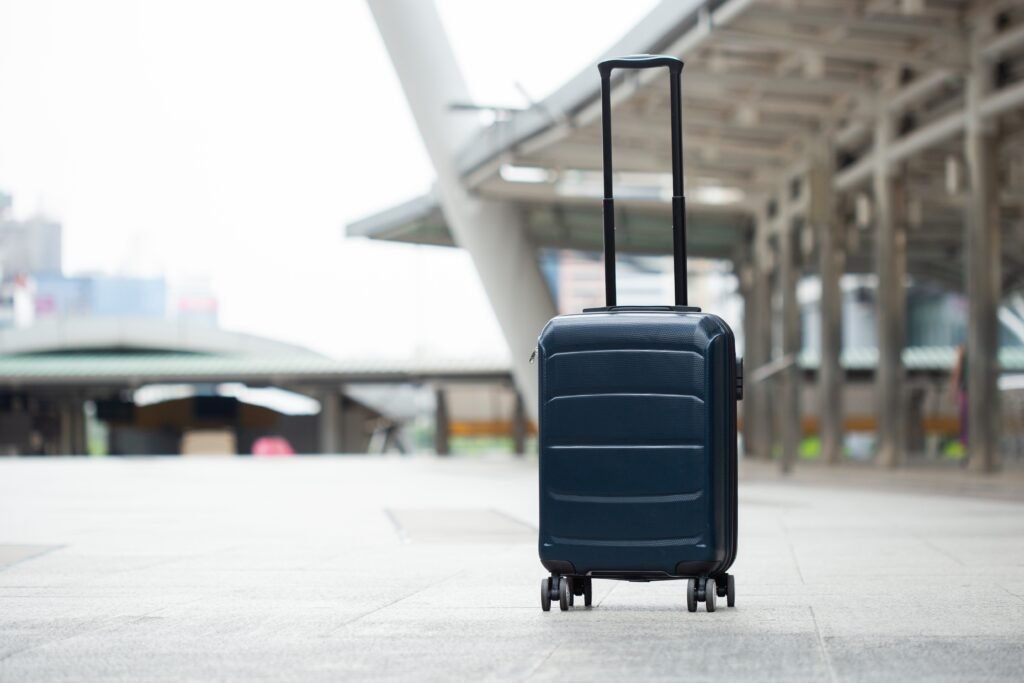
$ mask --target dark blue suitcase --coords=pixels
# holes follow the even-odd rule
[[[714,612],[716,596],[735,604],[735,582],[727,572],[737,553],[737,442],[736,403],[742,392],[742,368],[737,364],[733,333],[723,319],[686,305],[685,201],[683,197],[680,96],[682,62],[672,57],[641,55],[601,62],[604,163],[604,229],[607,306],[551,319],[538,340],[540,459],[539,559],[551,575],[541,583],[542,608],[547,612],[553,599],[566,611],[578,595],[590,606],[592,578],[638,581],[688,579],[687,606],[692,613],[702,601]],[[676,306],[616,306],[610,115],[610,77],[613,69],[668,67],[670,75],[673,172],[673,229]]]

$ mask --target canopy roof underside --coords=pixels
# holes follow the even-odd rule
[[[754,221],[770,206],[784,205],[798,221],[812,204],[806,176],[815,159],[824,159],[831,173],[835,222],[846,251],[846,271],[874,271],[870,202],[873,178],[880,163],[901,181],[900,219],[907,227],[908,273],[962,288],[966,185],[964,130],[973,121],[966,97],[967,74],[980,72],[989,84],[980,100],[976,119],[1000,139],[993,170],[999,188],[1004,288],[1024,286],[1024,4],[1018,1],[954,0],[716,0],[690,12],[665,1],[607,53],[611,55],[648,52],[676,55],[686,62],[683,77],[684,152],[691,255],[735,259],[747,254]],[[537,246],[599,249],[601,152],[599,82],[596,69],[587,69],[542,102],[483,129],[457,161],[468,189],[484,196],[509,200],[522,208],[525,228]],[[612,97],[619,247],[648,254],[670,251],[668,171],[671,163],[666,77],[661,69],[620,75]],[[426,243],[452,243],[439,204],[428,196],[349,226],[349,234]],[[875,125],[884,111],[892,117],[895,131],[879,157],[874,150]],[[805,264],[816,263],[813,230],[801,240]]]

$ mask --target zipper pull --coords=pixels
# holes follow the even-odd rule
[[[529,358],[529,364],[533,365],[535,362],[538,351],[538,347],[535,347],[531,354]]]

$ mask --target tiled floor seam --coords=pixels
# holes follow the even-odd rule
[[[815,629],[820,651],[829,674],[829,680],[833,683],[837,683],[838,679],[834,670],[828,650],[816,618],[813,606],[808,606]]]
[[[63,643],[85,635],[100,632],[109,628],[114,628],[118,626],[127,626],[142,621],[168,608],[162,607],[147,613],[131,618],[126,621],[118,621],[123,615],[114,616],[104,619],[98,619],[99,625],[94,628],[87,628],[67,636],[30,645],[0,657],[0,664],[17,656],[36,649],[59,643]]]
[[[321,637],[325,638],[329,637],[338,631],[359,621],[366,617],[391,607],[405,600],[466,573],[461,571],[439,580],[381,606],[368,611],[350,619],[323,634]]]
[[[561,646],[561,643],[557,643],[554,647],[552,647],[548,653],[529,671],[528,671],[522,680],[530,680],[538,673],[543,666]]]

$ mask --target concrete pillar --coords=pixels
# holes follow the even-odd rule
[[[340,437],[341,407],[341,397],[337,389],[331,388],[321,392],[320,396],[321,410],[318,421],[320,453],[325,454],[336,454],[340,452],[342,447]]]
[[[74,408],[74,402],[65,398],[60,403],[58,449],[59,455],[71,455],[75,453],[74,435],[75,431]]]
[[[809,218],[817,236],[820,281],[821,285],[820,312],[820,333],[821,347],[818,377],[818,407],[822,459],[829,464],[839,462],[842,457],[843,435],[843,412],[842,397],[844,377],[840,362],[842,339],[842,301],[840,278],[843,271],[845,254],[833,187],[834,165],[834,150],[828,145],[818,151],[809,178],[810,203]]]
[[[520,393],[515,391],[513,422],[514,455],[522,456],[526,453],[527,422],[524,401]]]
[[[526,402],[527,415],[537,419],[537,370],[528,361],[542,327],[557,313],[538,264],[537,253],[524,232],[519,211],[509,203],[472,196],[464,187],[453,159],[479,130],[477,118],[449,111],[450,104],[472,100],[433,3],[428,0],[367,0],[403,89],[437,175],[437,184],[444,213],[456,242],[469,253],[503,332],[511,354],[515,381]]]
[[[878,431],[876,464],[883,467],[897,467],[903,462],[905,449],[905,423],[904,370],[902,362],[905,321],[905,222],[903,218],[904,198],[902,184],[894,178],[895,169],[886,162],[884,152],[893,139],[893,122],[890,113],[883,111],[878,118],[874,132],[875,162],[873,181],[875,205],[875,261],[878,277],[876,297],[876,311],[878,335],[878,359],[875,377],[877,397],[876,407]]]
[[[757,312],[753,302],[754,269],[753,258],[753,244],[746,245],[741,256],[734,261],[739,283],[739,290],[743,300],[743,317],[742,328],[743,344],[742,359],[745,369],[751,370],[755,369],[754,360],[751,356],[751,343],[756,334]],[[744,396],[738,407],[738,411],[741,415],[743,438],[743,457],[752,457],[757,443],[756,426],[754,416],[758,410],[757,398],[748,383],[744,388]]]
[[[56,446],[59,454],[64,455],[87,455],[86,422],[84,410],[84,399],[80,394],[70,393],[59,400],[59,432]]]
[[[798,261],[797,224],[788,210],[783,210],[778,236],[779,244],[779,283],[782,305],[782,356],[792,361],[781,373],[781,389],[780,396],[782,456],[781,469],[785,474],[791,471],[797,459],[801,436],[801,420],[800,391],[802,379],[798,359],[801,348],[800,314],[796,291],[800,270]]]
[[[358,449],[358,446],[353,448],[347,438],[351,435],[347,426],[348,413],[345,393],[342,387],[338,392],[337,427],[335,432],[337,441],[338,449],[339,453],[348,453]]]
[[[745,314],[749,319],[744,353],[745,375],[744,419],[751,427],[745,434],[745,444],[748,454],[761,459],[770,459],[772,444],[771,414],[772,398],[768,393],[772,380],[754,383],[752,378],[756,370],[771,361],[772,351],[772,285],[773,255],[769,240],[770,226],[767,207],[763,207],[756,213],[753,251],[752,282],[749,295],[745,297]]]
[[[998,343],[998,310],[1002,293],[1001,283],[999,189],[996,166],[997,156],[997,135],[990,122],[987,127],[981,116],[980,103],[991,85],[991,65],[978,54],[984,37],[977,33],[973,37],[971,70],[967,78],[965,148],[970,191],[966,211],[965,251],[967,263],[968,332],[967,336],[968,466],[974,471],[993,472],[999,468],[1000,414]]]
[[[450,455],[450,420],[446,392],[443,387],[439,386],[435,388],[435,453],[438,455]]]
[[[88,448],[86,428],[86,417],[84,409],[84,397],[80,394],[76,394],[72,400],[72,433],[71,437],[72,451],[75,455],[88,455]]]

